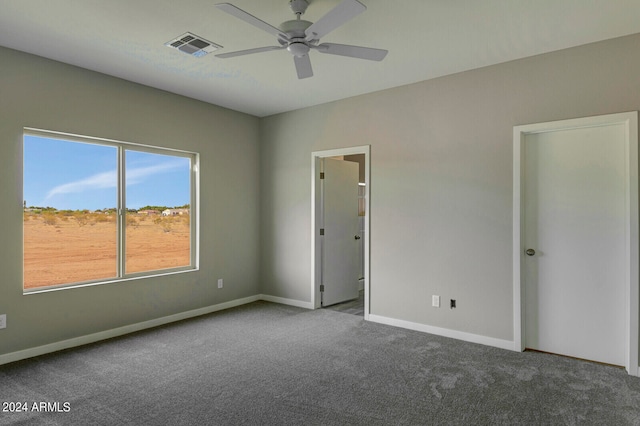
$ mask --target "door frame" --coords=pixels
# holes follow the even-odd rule
[[[365,183],[366,187],[365,206],[365,233],[364,256],[364,319],[368,321],[369,315],[370,285],[370,204],[371,193],[370,170],[370,145],[342,148],[312,152],[311,159],[311,255],[311,304],[315,310],[320,308],[321,300],[320,290],[321,268],[321,250],[319,234],[321,215],[320,162],[321,158],[351,155],[364,154],[365,160]]]
[[[524,193],[524,151],[523,147],[526,135],[547,132],[620,124],[625,125],[625,136],[626,218],[625,267],[626,271],[625,290],[627,301],[625,308],[626,341],[625,356],[625,368],[630,375],[639,376],[638,348],[639,342],[639,278],[638,175],[638,111],[629,112],[517,126],[513,127],[513,285],[514,351],[524,351],[526,342],[525,329],[525,301],[523,260],[524,252],[524,197],[520,196]]]

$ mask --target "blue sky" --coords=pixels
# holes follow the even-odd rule
[[[54,207],[60,210],[93,210],[116,207],[117,187],[117,148],[110,146],[72,142],[29,135],[24,136],[24,199],[28,206]],[[177,206],[188,204],[190,199],[190,160],[186,158],[126,150],[126,184],[127,208],[137,209],[146,205]]]

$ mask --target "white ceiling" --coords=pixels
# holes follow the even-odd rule
[[[163,44],[188,31],[223,46],[219,53],[278,44],[272,36],[217,9],[214,5],[221,0],[0,0],[0,45],[75,65],[261,117],[547,52],[640,32],[640,0],[360,0],[369,9],[326,36],[321,41],[386,49],[390,52],[381,63],[310,52],[315,77],[298,81],[291,55],[284,50],[226,59],[216,58],[213,53],[198,59],[167,47]],[[286,0],[226,0],[234,5],[275,26],[294,17]],[[303,19],[314,22],[338,4],[341,0],[309,0],[310,5]]]

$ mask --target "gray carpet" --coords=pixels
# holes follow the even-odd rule
[[[0,366],[0,402],[50,402],[69,403],[69,412],[44,412],[0,413],[0,424],[49,425],[320,425],[547,424],[640,425],[640,378],[628,376],[624,370],[540,353],[516,353],[363,321],[361,317],[324,309],[311,311],[265,302],[257,303],[74,349]]]

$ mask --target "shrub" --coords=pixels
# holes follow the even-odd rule
[[[50,212],[46,212],[42,214],[42,215],[45,225],[54,225],[57,223],[58,219],[55,213]]]
[[[127,227],[139,228],[139,224],[135,217],[134,217],[128,213],[126,216],[126,223]]]
[[[89,221],[89,219],[86,214],[80,213],[75,215],[75,219],[80,227],[82,227],[86,225]]]
[[[112,216],[107,214],[102,214],[98,213],[93,215],[93,219],[98,223],[102,223],[111,222],[112,220]]]

